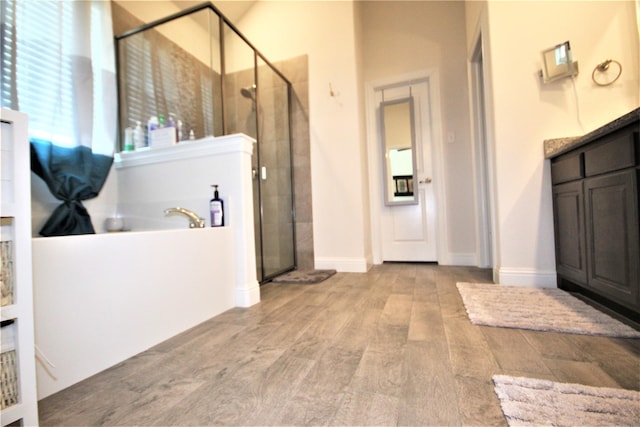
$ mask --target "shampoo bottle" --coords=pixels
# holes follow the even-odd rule
[[[175,137],[175,141],[174,144],[178,144],[180,140],[179,136],[178,127],[179,121],[176,120],[175,115],[174,113],[169,113],[169,117],[166,123],[166,127],[169,127],[174,128]]]
[[[145,143],[144,132],[142,128],[140,120],[139,122],[138,120],[135,128],[133,132],[133,140],[135,149],[137,150],[145,147]]]
[[[211,227],[217,227],[224,226],[224,211],[223,200],[219,198],[218,185],[212,185],[214,188],[214,197],[210,201]]]
[[[178,119],[177,124],[177,141],[179,142],[183,140],[183,124],[182,120]]]
[[[159,120],[157,116],[151,116],[148,122],[147,127],[149,132],[150,132],[158,128],[159,126]]]
[[[145,146],[151,147],[152,143],[152,131],[156,130],[158,127],[158,120],[157,116],[151,116],[147,123],[147,139],[145,142]]]
[[[134,131],[131,127],[127,127],[125,130],[125,134],[124,151],[133,151],[134,149]]]

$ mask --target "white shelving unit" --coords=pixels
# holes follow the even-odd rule
[[[34,328],[31,241],[30,151],[28,137],[28,118],[25,114],[2,108],[0,112],[1,135],[0,142],[0,241],[1,264],[0,269],[0,283],[2,288],[0,312],[2,324],[1,333],[1,353],[2,367],[1,376],[2,406],[0,414],[1,426],[15,425],[38,426],[34,344]]]

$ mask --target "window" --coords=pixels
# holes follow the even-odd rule
[[[187,49],[179,43],[184,36],[184,32],[197,22],[183,17],[118,39],[120,99],[120,125],[122,134],[127,126],[133,127],[139,121],[145,126],[151,117],[163,115],[166,121],[172,116],[174,120],[182,122],[182,139],[187,139],[190,130],[194,130],[195,137],[222,134],[222,127],[218,125],[217,133],[214,126],[216,113],[214,94],[221,94],[220,75],[211,68],[211,57],[198,57],[195,52]],[[197,13],[203,20],[214,12],[205,10]],[[129,12],[124,10],[114,13],[114,19],[118,19],[118,14],[129,17]],[[209,53],[211,41],[204,40],[201,44],[207,44]]]
[[[108,129],[115,126],[115,101],[114,46],[111,25],[109,2],[69,1],[40,1],[2,0],[0,4],[2,49],[1,86],[1,106],[29,114],[29,137],[52,142],[56,145],[70,147],[81,145],[92,147],[94,152],[112,155],[115,139]]]
[[[7,0],[2,2],[2,106],[22,111],[29,115],[30,136],[53,141],[61,145],[71,145],[73,141],[73,122],[74,112],[71,50],[74,44],[72,2],[28,1]]]

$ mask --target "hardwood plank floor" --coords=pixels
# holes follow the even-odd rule
[[[40,425],[119,425],[506,425],[490,378],[494,373],[640,390],[640,340],[607,338],[476,326],[470,324],[455,285],[457,281],[490,282],[490,271],[475,268],[396,263],[374,266],[368,273],[340,273],[317,285],[268,284],[262,287],[262,303],[247,309],[235,308],[113,367],[39,402]]]

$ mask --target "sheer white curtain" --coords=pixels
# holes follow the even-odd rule
[[[79,145],[92,147],[94,153],[112,155],[116,136],[117,101],[115,76],[114,45],[109,1],[86,1],[82,0],[48,1],[16,1],[15,14],[17,93],[18,109],[30,115],[30,126],[33,137],[50,141],[57,145],[69,147]]]
[[[28,113],[32,154],[32,170],[44,179],[53,195],[63,202],[55,211],[41,231],[42,235],[86,234],[94,232],[89,215],[81,201],[97,196],[111,167],[117,132],[117,103],[114,46],[111,19],[111,6],[109,1],[66,0],[62,1],[32,0],[2,0],[0,7],[2,12],[2,105]]]

